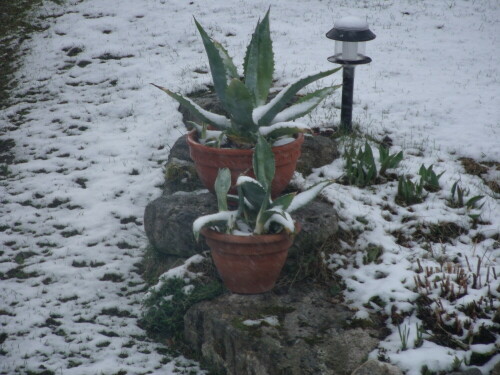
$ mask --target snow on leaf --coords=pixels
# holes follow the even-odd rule
[[[323,181],[296,195],[290,205],[286,211],[290,213],[306,205],[310,202],[327,186],[333,183],[333,181]]]
[[[295,229],[295,223],[293,219],[289,213],[277,207],[268,210],[276,212],[268,219],[264,225],[264,228],[267,232],[272,222],[282,225],[285,230],[289,233],[293,233]]]
[[[259,128],[260,134],[264,136],[268,136],[273,133],[277,133],[279,131],[284,131],[289,130],[293,132],[304,132],[310,129],[308,125],[294,122],[281,122],[268,126],[264,126]]]
[[[199,237],[199,233],[203,227],[220,222],[227,222],[229,227],[235,220],[237,215],[237,211],[222,211],[214,214],[206,215],[197,218],[193,223],[193,233],[197,241]]]

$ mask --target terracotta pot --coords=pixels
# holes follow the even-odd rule
[[[214,193],[214,184],[219,169],[226,167],[230,169],[232,182],[231,194],[236,194],[236,190],[234,186],[239,175],[243,174],[254,177],[252,166],[252,161],[253,149],[229,149],[208,147],[198,143],[196,131],[194,130],[188,134],[187,140],[190,151],[190,155],[195,164],[196,169],[199,177],[207,189]],[[301,150],[301,146],[304,141],[304,135],[300,132],[294,141],[290,143],[272,148],[275,158],[276,171],[272,186],[272,197],[278,196],[285,189],[293,175],[295,170],[297,161],[300,156]]]
[[[273,288],[287,257],[288,251],[293,242],[293,236],[286,233],[261,235],[241,236],[221,233],[208,228],[203,228],[201,232],[211,250],[212,257],[219,273],[225,285],[230,291],[240,294],[255,294],[267,292]],[[296,224],[296,232],[300,231],[300,226]]]

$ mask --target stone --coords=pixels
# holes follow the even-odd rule
[[[191,192],[205,188],[198,176],[194,162],[173,158],[168,158],[170,159],[165,166],[165,180],[163,188],[164,190],[164,194],[171,194],[178,191]]]
[[[331,203],[326,202],[319,200],[315,200],[306,206],[291,214],[294,219],[301,224],[301,231],[296,237],[292,246],[288,252],[291,257],[301,252],[314,253],[316,249],[322,249],[327,242],[338,232],[338,215]]]
[[[178,191],[184,191],[189,192],[205,188],[202,183],[197,174],[194,162],[190,158],[189,148],[186,140],[188,135],[183,135],[177,140],[171,148],[165,167],[165,171],[164,194],[171,194]]]
[[[500,375],[500,361],[493,367],[492,374],[493,375]]]
[[[449,375],[482,375],[482,372],[477,368],[472,368],[462,371],[458,371],[447,374]],[[493,369],[492,375],[495,375],[495,369]]]
[[[187,135],[182,135],[184,136],[179,137],[172,147],[171,147],[168,158],[168,161],[172,161],[170,160],[175,159],[191,162],[192,162],[189,151],[189,147],[187,143]]]
[[[309,175],[312,172],[314,168],[318,168],[329,164],[338,158],[339,154],[336,141],[330,137],[319,135],[314,135],[312,136],[306,136],[302,147],[302,151],[296,167],[297,171],[305,175]]]
[[[282,294],[269,293],[258,295],[244,295],[230,294],[221,296],[211,301],[202,302],[190,308],[184,318],[185,327],[184,336],[186,343],[217,371],[231,375],[272,375],[276,374],[299,375],[317,374],[330,375],[350,375],[359,365],[365,361],[369,353],[376,348],[379,342],[379,331],[374,328],[363,329],[349,325],[354,313],[342,305],[335,303],[321,286],[307,283],[295,285]]]
[[[403,372],[397,367],[390,364],[381,362],[376,360],[369,360],[356,369],[351,375],[403,375]]]
[[[178,192],[171,194],[165,194],[148,204],[145,210],[144,219],[144,225],[147,237],[152,245],[160,253],[164,255],[173,255],[183,257],[188,257],[198,253],[206,249],[201,241],[197,244],[192,232],[192,224],[194,220],[200,216],[217,212],[217,205],[215,197],[211,193],[188,192]]]

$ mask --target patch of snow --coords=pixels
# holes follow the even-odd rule
[[[368,24],[365,20],[359,17],[353,16],[345,16],[335,21],[334,26],[336,28],[344,30],[357,31],[369,30]]]
[[[259,131],[261,135],[265,136],[268,135],[274,131],[281,129],[294,129],[309,130],[309,126],[304,124],[292,122],[279,122],[277,123],[272,124],[274,125],[267,126],[263,126],[259,127]]]
[[[279,321],[277,316],[268,316],[263,318],[254,320],[248,319],[242,322],[244,325],[252,327],[259,326],[263,324],[261,323],[265,323],[271,326],[275,327],[280,325]]]

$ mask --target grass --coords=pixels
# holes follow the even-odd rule
[[[0,76],[0,109],[4,108],[10,104],[9,90],[16,86],[16,82],[11,80],[12,76],[19,66],[19,57],[24,54],[23,48],[23,42],[31,38],[31,34],[45,30],[47,27],[41,17],[35,18],[32,15],[32,11],[41,6],[44,0],[10,0],[0,2],[0,70],[2,73]],[[52,0],[53,2],[60,3],[60,1]]]

